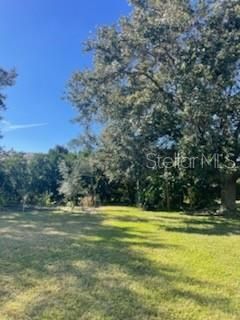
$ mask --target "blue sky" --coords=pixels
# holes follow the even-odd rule
[[[0,142],[6,149],[13,148],[19,151],[36,152],[44,152],[58,144],[66,144],[80,133],[80,127],[71,123],[75,113],[71,105],[62,99],[65,85],[74,70],[86,68],[91,64],[91,57],[84,54],[81,50],[83,42],[95,31],[97,26],[111,24],[117,21],[120,16],[128,14],[130,9],[126,0],[0,0],[0,39],[1,43],[0,64],[3,68],[16,68],[18,75],[17,81],[14,87],[7,90],[7,111],[3,113],[4,121],[0,124],[5,136]]]

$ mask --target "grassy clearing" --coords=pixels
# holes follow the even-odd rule
[[[146,213],[136,209],[120,207],[107,207],[94,214],[54,212],[4,212],[0,214],[0,320],[121,320],[154,320],[184,320],[240,320],[240,222],[236,220],[224,220],[223,218],[191,217],[176,213]]]

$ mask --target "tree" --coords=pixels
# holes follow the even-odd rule
[[[19,203],[33,205],[45,205],[62,202],[63,198],[59,191],[59,185],[60,187],[62,177],[59,168],[59,163],[64,160],[69,162],[73,156],[65,148],[58,146],[51,150],[46,154],[34,154],[22,153],[11,151],[1,151],[0,156],[0,194],[1,192],[0,203],[3,205],[19,205]]]
[[[28,165],[29,165],[30,177],[31,181],[30,182],[31,188],[30,186],[31,201],[34,203],[40,202],[40,199],[43,198],[48,197],[51,202],[56,203],[62,200],[62,197],[59,192],[59,189],[62,177],[59,168],[59,164],[70,156],[68,151],[65,147],[57,146],[53,149],[50,149],[47,154],[35,154],[30,157]]]
[[[12,71],[7,71],[5,70],[0,67],[0,111],[4,110],[6,106],[5,104],[6,96],[2,92],[3,89],[9,86],[11,86],[15,83],[16,73],[13,69]],[[0,119],[1,121],[1,116]]]
[[[0,183],[1,197],[1,203],[8,205],[16,205],[25,202],[25,198],[28,194],[29,190],[29,172],[28,163],[27,159],[23,153],[19,153],[12,151],[8,152],[1,152],[1,160],[0,171],[1,179]]]
[[[221,190],[222,210],[227,213],[236,211],[236,182],[240,173],[237,164],[240,153],[240,94],[240,48],[239,44],[240,34],[240,6],[238,1],[233,0],[229,1],[221,1],[201,2],[202,4],[195,13],[196,17],[192,30],[195,30],[188,37],[186,44],[188,48],[184,53],[184,60],[181,71],[179,74],[182,94],[182,98],[185,102],[183,112],[183,120],[185,123],[183,130],[182,144],[188,152],[192,153],[190,149],[196,148],[209,157],[215,154],[220,156],[218,165],[215,171],[217,178],[221,177]],[[208,180],[211,181],[211,175]]]
[[[148,179],[147,171],[138,169],[145,164],[137,151],[142,150],[144,154],[154,150],[166,152],[170,144],[173,151],[180,151],[190,156],[202,152],[210,159],[214,153],[222,154],[221,168],[214,171],[196,170],[193,178],[188,180],[192,184],[187,187],[199,195],[207,184],[218,183],[219,174],[222,176],[222,205],[228,211],[235,211],[235,185],[238,174],[236,167],[230,168],[228,165],[239,158],[239,136],[240,130],[239,113],[239,5],[237,1],[215,0],[198,2],[173,0],[133,0],[133,13],[129,17],[123,18],[117,26],[99,28],[95,38],[87,42],[86,49],[94,54],[94,64],[92,69],[75,73],[69,83],[68,98],[78,111],[77,121],[89,127],[91,123],[100,122],[104,124],[113,151],[114,159],[118,167],[124,166],[123,171],[128,172],[132,170],[137,189],[139,175],[144,186],[144,179]],[[163,140],[167,141],[167,148],[163,149],[159,146]],[[204,182],[202,178],[207,171],[210,176]],[[169,185],[166,184],[165,194],[169,194]],[[170,177],[176,177],[175,173]]]
[[[113,149],[110,168],[115,162],[119,168],[112,169],[112,173],[128,175],[130,180],[135,181],[135,189],[137,193],[137,203],[140,203],[141,186],[144,179],[144,161],[146,157],[146,153],[154,147],[162,136],[174,139],[179,135],[177,127],[178,119],[177,106],[178,102],[172,92],[171,85],[166,85],[176,65],[174,60],[178,53],[179,47],[177,40],[187,27],[191,11],[187,2],[169,1],[164,7],[161,2],[157,3],[135,2],[134,10],[131,17],[122,19],[119,27],[104,27],[99,30],[95,39],[87,42],[86,51],[94,51],[94,69],[75,73],[69,84],[68,98],[76,107],[79,113],[77,120],[88,127],[90,122],[99,121],[105,123],[106,127],[103,138],[108,140],[108,147]],[[176,15],[179,19],[176,24]]]
[[[62,161],[59,166],[59,169],[62,176],[62,181],[59,190],[60,193],[64,195],[66,201],[70,201],[74,205],[79,205],[82,198],[90,195],[94,204],[94,197],[95,185],[94,187],[95,181],[95,177],[92,171],[92,168],[90,162],[91,161],[89,155],[82,153],[78,154],[80,155],[76,155],[74,159],[70,162]]]

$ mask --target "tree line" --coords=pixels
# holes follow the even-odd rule
[[[85,135],[76,140],[83,150],[75,154],[67,152],[55,168],[59,175],[55,187],[64,198],[76,204],[85,197],[89,196],[92,203],[101,202],[135,204],[148,209],[165,209],[169,210],[185,208],[196,209],[211,208],[218,209],[221,201],[221,213],[236,213],[236,200],[238,196],[238,180],[240,176],[240,8],[238,0],[201,0],[197,1],[179,0],[131,0],[132,10],[131,15],[121,18],[114,26],[105,26],[98,29],[94,37],[86,42],[85,51],[92,53],[93,65],[90,69],[75,72],[68,83],[66,98],[75,108],[77,112],[76,122],[85,127]],[[194,167],[185,161],[204,157],[205,165],[198,161],[194,161]],[[180,155],[184,160],[180,165],[176,165],[176,155]],[[94,128],[100,124],[101,130],[94,134]],[[12,84],[12,76],[2,86]],[[159,158],[164,159],[164,165],[159,165]],[[217,156],[217,164],[213,161]]]
[[[99,204],[135,204],[134,199],[130,197],[130,193],[126,190],[126,186],[123,181],[115,182],[111,181],[104,173],[98,164],[94,153],[90,154],[86,151],[72,152],[66,148],[61,146],[57,146],[46,153],[34,153],[36,154],[2,150],[0,153],[0,206],[9,207],[22,206],[23,208],[29,206],[49,206],[64,205],[77,206],[81,205],[86,206],[95,206]]]

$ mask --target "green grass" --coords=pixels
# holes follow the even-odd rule
[[[192,217],[177,213],[146,213],[137,209],[121,207],[107,207],[94,214],[43,211],[22,213],[18,212],[0,212],[0,320],[61,320],[154,320],[184,320],[240,320],[240,222],[236,220],[226,220],[222,218],[200,217]]]

